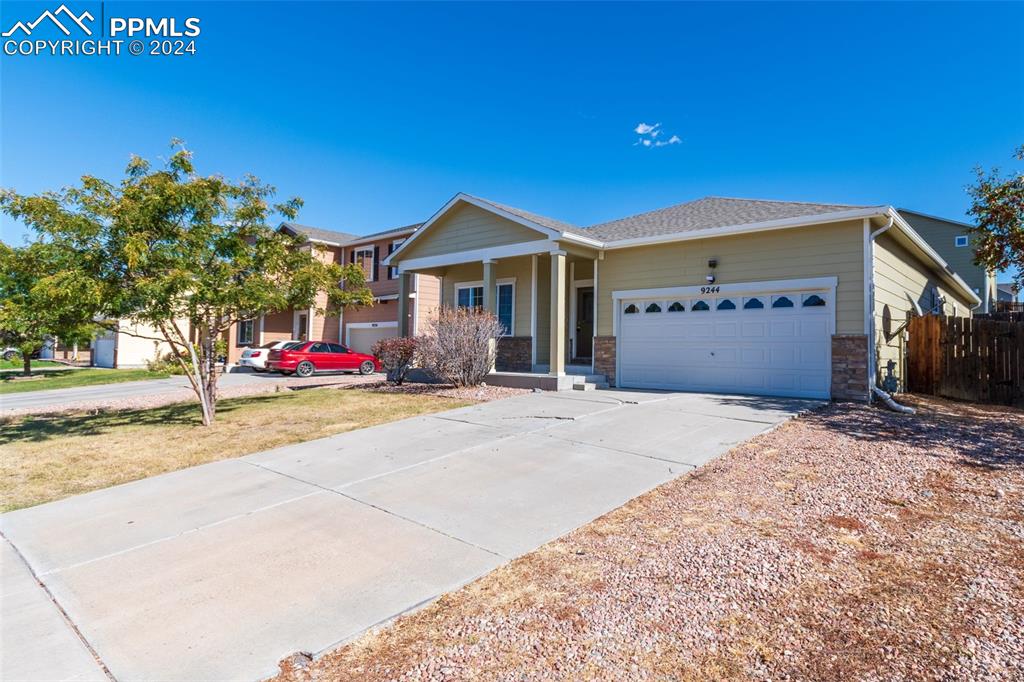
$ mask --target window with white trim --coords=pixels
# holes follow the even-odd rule
[[[241,346],[249,345],[253,344],[254,334],[254,325],[255,321],[252,319],[247,320],[242,320],[238,322],[236,345]]]
[[[955,237],[955,247],[967,247],[969,244],[969,239],[967,235],[959,235]]]
[[[496,286],[496,310],[498,319],[503,328],[503,335],[511,336],[514,332],[515,282],[508,282],[499,282]],[[456,284],[456,306],[460,308],[467,308],[475,310],[483,309],[483,288],[481,284],[471,283],[473,284]]]
[[[374,252],[372,247],[362,247],[355,250],[351,261],[362,269],[365,278],[367,282],[371,282],[375,280],[374,273]]]
[[[389,256],[397,250],[404,240],[398,239],[399,240],[394,240],[389,244],[388,251]],[[398,268],[392,265],[388,267],[388,279],[398,279]]]
[[[513,335],[514,327],[514,307],[515,291],[513,283],[499,283],[497,286],[497,316],[503,328],[503,336],[509,336]]]
[[[456,285],[456,305],[460,308],[468,308],[478,310],[482,308],[483,304],[483,285]]]

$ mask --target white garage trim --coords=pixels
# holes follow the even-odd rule
[[[834,289],[839,281],[837,277],[814,278],[726,284],[715,284],[691,286],[647,289],[613,291],[612,296],[614,300],[638,298],[663,298],[700,295],[748,293],[770,291],[797,291],[813,289]],[[715,289],[711,292],[706,290]]]
[[[351,329],[376,328],[397,328],[399,322],[395,321],[382,321],[380,322],[350,323],[346,326],[345,343],[346,347],[350,346]]]
[[[829,339],[825,346],[826,365],[831,373],[831,338],[836,332],[836,289],[839,278],[832,277],[740,283],[715,285],[711,284],[705,285],[612,291],[614,313],[613,320],[613,334],[616,340],[615,369],[616,386],[622,386],[621,364],[624,353],[622,330],[623,302],[634,299],[659,299],[667,303],[666,299],[704,297],[710,298],[748,294],[771,294],[793,292],[821,292],[827,294],[830,310],[827,316],[827,332]]]

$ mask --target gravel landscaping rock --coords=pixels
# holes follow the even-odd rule
[[[903,415],[861,405],[834,404],[745,443],[709,465],[669,483],[412,614],[300,667],[284,661],[278,680],[676,680],[709,679],[1004,680],[1024,678],[1024,411],[910,397],[919,414]]]

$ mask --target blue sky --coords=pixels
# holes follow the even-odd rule
[[[0,62],[0,184],[30,193],[71,183],[86,172],[117,179],[130,152],[156,159],[174,136],[186,139],[202,171],[238,176],[249,171],[306,202],[300,221],[343,231],[370,232],[422,220],[461,190],[583,225],[710,195],[902,206],[963,220],[974,165],[1012,167],[1011,151],[1024,141],[1024,4],[582,4],[372,4],[273,2],[221,3],[105,2],[104,16],[196,16],[202,20],[195,57],[1,57]],[[60,4],[5,2],[0,15],[3,28]],[[662,123],[662,141],[676,134],[682,142],[656,148],[635,145],[638,123]],[[25,232],[4,218],[2,239],[19,242]],[[100,15],[100,2],[67,1],[71,9]]]

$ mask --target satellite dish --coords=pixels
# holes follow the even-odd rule
[[[913,307],[915,314],[919,316],[923,316],[923,312],[919,304],[915,299],[910,296],[910,294],[905,292],[906,297]]]

